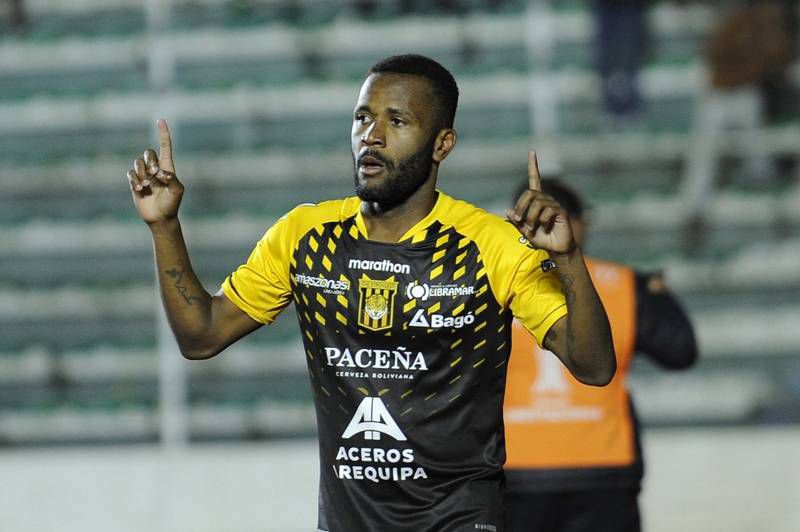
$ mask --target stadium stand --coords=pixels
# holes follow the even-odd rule
[[[170,32],[148,31],[148,15],[138,0],[27,0],[28,21],[22,31],[0,26],[0,307],[0,445],[152,441],[158,438],[158,306],[149,236],[136,217],[122,176],[140,150],[152,144],[154,113],[163,110],[174,125],[176,165],[188,189],[181,216],[196,269],[211,290],[243,259],[267,226],[295,204],[351,194],[347,133],[357,85],[370,63],[388,54],[411,51],[428,54],[452,67],[463,92],[458,118],[459,147],[443,168],[441,186],[497,213],[524,174],[527,147],[536,146],[544,165],[559,168],[591,201],[594,228],[588,250],[594,255],[664,271],[697,323],[702,355],[697,371],[676,379],[637,365],[633,384],[649,390],[637,401],[645,423],[656,425],[795,423],[800,421],[800,272],[800,186],[795,172],[757,183],[726,177],[708,206],[708,237],[704,249],[685,254],[680,180],[690,139],[693,110],[706,72],[699,56],[715,14],[708,6],[657,2],[650,15],[654,42],[641,76],[646,114],[630,130],[610,131],[604,127],[598,85],[592,66],[592,24],[588,1],[541,2],[533,15],[522,0],[464,0],[454,8],[438,2],[338,2],[319,0],[175,0]],[[190,435],[194,441],[309,436],[315,429],[302,349],[291,312],[212,361],[187,364]],[[735,132],[726,135],[721,152],[730,167],[749,149],[773,157],[797,159],[800,116],[789,116],[779,124],[760,129],[757,147]],[[168,91],[151,90],[153,43],[174,66]],[[548,91],[555,102],[556,132],[542,132],[536,91]],[[534,14],[550,28],[547,43],[530,42]],[[797,88],[800,67],[792,73]]]

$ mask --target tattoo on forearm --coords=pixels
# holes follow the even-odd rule
[[[174,280],[174,286],[187,304],[191,306],[195,302],[202,302],[201,297],[194,296],[189,293],[189,287],[181,284],[183,277],[186,272],[183,261],[181,259],[176,267],[164,271]]]
[[[561,280],[564,293],[567,304],[570,305],[574,302],[576,297],[574,289],[574,277],[570,274],[566,274],[561,277]]]
[[[567,318],[566,339],[568,352],[572,352],[573,347],[575,343],[575,338],[571,320],[572,312],[575,308],[573,307],[576,297],[574,286],[575,280],[573,275],[569,274],[564,274],[561,278],[565,299],[570,312]]]

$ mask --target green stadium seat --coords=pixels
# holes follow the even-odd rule
[[[186,175],[188,191],[181,209],[187,226],[199,223],[210,235],[191,245],[193,266],[210,291],[248,256],[254,241],[228,240],[232,218],[242,217],[248,233],[262,219],[265,226],[303,201],[353,194],[348,157],[349,108],[337,101],[328,109],[311,108],[289,113],[269,109],[230,113],[195,112],[241,98],[302,93],[344,94],[386,50],[315,48],[308,43],[324,42],[328,32],[364,27],[424,34],[431,16],[465,33],[451,42],[421,41],[413,50],[434,56],[451,67],[462,86],[487,80],[483,94],[466,94],[457,118],[460,146],[442,169],[441,188],[484,206],[503,204],[514,185],[525,176],[524,148],[543,140],[562,148],[562,173],[588,198],[598,222],[588,242],[588,253],[647,269],[672,268],[682,274],[676,284],[687,305],[702,318],[746,306],[756,315],[798,299],[800,284],[793,276],[765,287],[725,273],[748,258],[748,241],[780,244],[798,235],[794,217],[766,228],[766,222],[711,226],[705,248],[690,257],[682,257],[683,230],[679,223],[622,224],[609,216],[615,205],[642,213],[642,207],[671,205],[680,194],[681,164],[695,106],[694,78],[705,33],[668,20],[652,38],[644,71],[649,83],[642,116],[635,124],[615,133],[603,117],[594,68],[590,0],[561,0],[547,3],[572,31],[557,33],[553,56],[541,65],[529,56],[521,26],[525,0],[455,0],[470,16],[448,15],[437,1],[378,1],[368,14],[332,0],[221,1],[209,4],[178,0],[171,25],[177,44],[175,80],[181,126],[175,142],[180,166],[200,173],[209,153],[231,162],[241,159],[263,167],[263,182],[250,170],[220,177]],[[20,313],[0,313],[0,368],[16,368],[18,379],[0,379],[0,416],[0,444],[156,441],[157,433],[159,328],[152,253],[145,228],[136,219],[123,178],[126,165],[153,141],[149,118],[122,122],[112,118],[98,123],[78,117],[18,131],[7,128],[0,131],[0,165],[23,169],[38,186],[12,175],[0,200],[0,237],[41,225],[45,230],[73,223],[76,231],[103,226],[106,244],[95,246],[85,238],[74,245],[24,245],[9,237],[10,248],[0,250],[0,292],[20,294]],[[223,358],[187,365],[190,432],[194,441],[308,436],[314,433],[314,411],[294,314],[291,310],[244,340]],[[0,21],[2,52],[18,42],[44,56],[41,68],[4,68],[0,75],[0,106],[30,112],[69,113],[87,103],[100,102],[103,116],[116,117],[147,99],[146,64],[127,55],[116,64],[106,58],[79,65],[48,63],[47,50],[78,49],[144,42],[145,11],[133,3],[128,7],[35,15],[26,33],[9,34]],[[532,131],[525,72],[566,80],[556,139],[541,139]],[[701,364],[702,378],[763,366],[781,375],[795,367],[800,350],[777,344],[760,353],[714,354]],[[725,194],[740,190],[756,200],[784,208],[784,197],[796,192],[789,180],[755,184],[728,177],[721,186]],[[326,159],[331,175],[293,175],[285,168],[273,171],[260,155],[274,153],[286,168],[285,153],[307,160]],[[62,177],[56,169],[71,165],[108,169],[118,161],[125,161],[107,180],[92,174],[90,187]],[[69,291],[85,303],[68,314],[45,302],[30,312],[29,300],[54,301]],[[495,28],[515,23],[512,39],[477,38],[469,32],[474,24]],[[228,37],[244,36],[248,50],[214,48]],[[262,54],[258,45],[273,36],[278,47]],[[521,150],[519,163],[503,160],[510,147]],[[119,233],[132,236],[128,246],[108,242]],[[784,120],[800,122],[797,105]],[[610,147],[614,153],[598,153],[597,145]],[[637,154],[653,146],[655,156]],[[500,89],[492,100],[492,82]]]

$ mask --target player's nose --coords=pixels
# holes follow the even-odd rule
[[[385,129],[381,126],[379,121],[376,120],[370,124],[368,128],[365,130],[361,136],[361,141],[362,145],[371,147],[376,146],[385,146],[386,139],[385,138]]]

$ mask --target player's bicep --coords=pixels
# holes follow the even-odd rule
[[[234,342],[264,325],[255,320],[231,301],[220,289],[212,298],[210,331],[214,346],[214,351],[221,351]]]
[[[562,316],[549,329],[544,338],[543,347],[547,350],[555,354],[568,369],[572,371],[571,363],[568,357],[567,338],[567,316]]]

